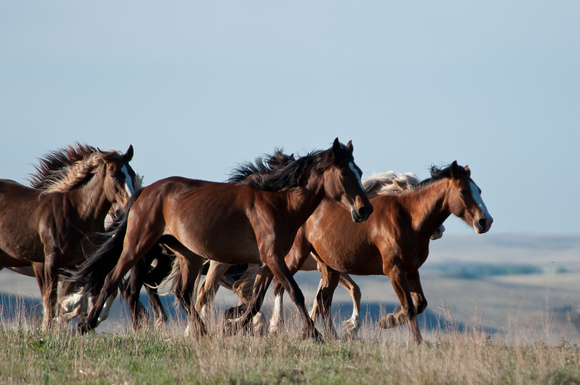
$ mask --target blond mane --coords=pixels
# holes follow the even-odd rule
[[[61,150],[52,152],[40,159],[39,164],[36,168],[36,172],[30,179],[32,187],[43,190],[43,193],[62,192],[67,192],[72,190],[79,184],[88,178],[91,173],[96,173],[106,164],[105,159],[118,154],[116,151],[102,151],[94,147],[84,144],[77,143],[73,146],[69,146]]]
[[[411,190],[420,183],[416,174],[408,172],[406,173],[398,173],[394,171],[388,171],[383,173],[375,173],[368,177],[363,179],[363,186],[368,197],[371,198],[382,195],[397,193],[407,190]]]

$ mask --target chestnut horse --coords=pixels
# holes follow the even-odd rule
[[[161,180],[145,188],[137,195],[124,220],[120,222],[117,233],[83,265],[74,276],[79,282],[87,281],[86,288],[95,294],[100,291],[96,305],[90,312],[85,322],[79,323],[79,331],[86,332],[93,329],[106,298],[113,293],[129,269],[138,262],[153,245],[160,241],[165,244],[176,254],[180,264],[181,286],[175,292],[188,317],[188,329],[193,326],[199,334],[206,334],[205,327],[191,303],[195,280],[205,258],[231,264],[252,263],[263,263],[262,275],[270,277],[274,275],[281,281],[298,308],[303,319],[305,336],[321,338],[305,308],[303,295],[286,266],[284,258],[291,247],[297,231],[326,196],[338,202],[340,206],[349,211],[353,222],[365,221],[373,211],[361,183],[361,172],[354,162],[352,144],[343,145],[336,139],[330,149],[311,153],[269,173],[249,184],[221,183],[174,177]],[[239,330],[244,324],[233,322],[229,331]]]
[[[427,303],[421,284],[418,270],[428,257],[430,238],[451,214],[461,218],[478,233],[484,233],[489,230],[493,221],[481,197],[481,191],[472,179],[470,169],[454,162],[445,169],[431,168],[431,178],[420,183],[415,189],[395,194],[381,195],[370,200],[376,212],[368,221],[357,226],[351,226],[343,214],[332,201],[325,199],[297,234],[293,246],[285,260],[293,275],[311,254],[316,258],[322,273],[322,281],[315,299],[322,317],[326,319],[326,330],[330,329],[330,308],[333,294],[342,273],[361,275],[387,275],[402,305],[380,320],[380,327],[391,328],[409,322],[415,342],[420,343],[422,339],[416,317],[426,309]],[[269,283],[258,276],[254,285],[255,297],[262,296]]]
[[[92,236],[103,231],[105,217],[113,205],[124,206],[132,193],[135,174],[129,164],[133,154],[132,145],[124,155],[115,151],[101,151],[93,147],[78,143],[63,150],[52,152],[40,161],[36,174],[32,176],[32,189],[10,180],[0,180],[0,267],[26,268],[32,266],[40,288],[44,310],[43,329],[49,328],[53,318],[57,296],[58,275],[63,268],[71,268],[84,260],[85,253],[93,248],[95,240]]]

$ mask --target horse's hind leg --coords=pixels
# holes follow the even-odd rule
[[[130,277],[124,294],[128,305],[132,323],[133,330],[137,330],[142,327],[148,324],[149,319],[149,315],[147,311],[141,303],[139,298],[140,296],[141,289],[151,262],[148,260],[147,255],[138,261],[131,269]]]
[[[228,269],[231,265],[214,261],[210,261],[209,269],[203,282],[199,290],[197,297],[195,308],[207,322],[210,314],[209,309],[217,291],[220,279],[222,276]]]
[[[319,262],[319,269],[322,275],[315,301],[317,312],[322,318],[325,332],[332,338],[337,338],[337,334],[332,321],[331,314],[331,306],[334,292],[340,280],[340,273],[333,269]]]
[[[145,287],[149,297],[149,302],[154,314],[154,320],[156,330],[163,328],[166,325],[168,318],[159,297],[158,290],[157,288],[166,277],[171,273],[173,258],[166,254],[157,252],[157,266],[147,274],[145,281]]]
[[[195,334],[200,336],[207,335],[207,331],[204,324],[194,306],[192,302],[193,293],[195,289],[195,284],[203,264],[203,258],[191,252],[184,248],[180,247],[183,250],[178,251],[172,248],[178,258],[180,266],[180,272],[179,283],[175,290],[175,294],[186,313],[188,321],[188,325],[185,332],[185,335]]]
[[[359,287],[352,279],[348,274],[342,273],[341,272],[339,284],[345,288],[350,294],[352,298],[353,302],[353,312],[351,318],[343,322],[344,334],[345,338],[350,339],[355,339],[361,324],[360,316],[360,312],[361,292]]]

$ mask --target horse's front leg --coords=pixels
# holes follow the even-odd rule
[[[414,339],[418,345],[422,342],[422,337],[418,326],[417,317],[417,310],[413,302],[413,298],[410,291],[406,273],[400,270],[399,266],[393,266],[390,271],[386,272],[398,297],[401,304],[401,308],[396,310],[394,313],[388,314],[380,320],[380,327],[385,328],[392,328],[404,324],[405,322],[409,322]]]
[[[284,325],[284,307],[283,303],[284,289],[282,285],[278,280],[274,280],[273,290],[274,294],[274,307],[272,313],[269,326],[269,333],[274,335],[280,333]]]
[[[102,289],[94,305],[90,310],[89,313],[84,321],[78,323],[78,329],[81,334],[84,334],[92,330],[97,327],[100,321],[99,317],[109,297],[116,294],[122,279],[134,264],[140,259],[143,254],[135,254],[131,248],[124,249],[115,267],[107,276]]]
[[[304,296],[289,270],[283,258],[274,254],[266,257],[265,259],[272,272],[282,285],[290,297],[297,307],[300,315],[303,321],[304,331],[304,337],[311,338],[323,343],[322,337],[316,328],[306,309]]]
[[[45,264],[41,262],[33,262],[32,266],[39,288],[41,294],[41,298],[43,309],[43,315],[42,328],[44,332],[49,329],[51,320],[47,320],[50,313],[48,306],[49,300],[48,295],[48,291],[45,272]]]
[[[52,321],[55,316],[55,309],[57,301],[58,287],[58,275],[57,256],[55,252],[51,251],[45,251],[45,263],[35,262],[33,263],[33,267],[41,292],[43,307],[43,320],[42,327],[43,331],[49,330],[52,324]]]
[[[424,294],[421,283],[420,278],[419,272],[417,271],[407,274],[407,278],[409,283],[411,294],[413,296],[415,304],[417,310],[417,314],[422,314],[427,307],[428,303]]]

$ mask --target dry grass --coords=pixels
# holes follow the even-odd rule
[[[330,340],[323,344],[301,340],[298,320],[291,308],[287,309],[288,320],[285,332],[279,337],[254,337],[246,335],[223,338],[214,327],[210,336],[198,339],[181,337],[185,324],[172,320],[164,332],[148,330],[135,333],[125,324],[117,323],[115,331],[79,336],[70,329],[42,333],[38,328],[38,320],[31,318],[22,308],[16,318],[2,323],[0,342],[2,360],[0,364],[0,383],[62,384],[69,383],[159,384],[164,383],[266,384],[274,383],[327,384],[374,383],[411,384],[547,384],[580,383],[580,349],[577,331],[572,328],[559,341],[551,341],[544,335],[535,335],[516,327],[504,334],[486,335],[475,321],[467,331],[460,332],[451,326],[446,329],[424,333],[427,342],[419,346],[413,343],[407,327],[383,331],[374,324],[364,322],[358,341]]]

